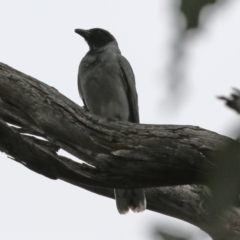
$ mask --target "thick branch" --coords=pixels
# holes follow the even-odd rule
[[[41,132],[43,136],[79,158],[96,167],[97,168],[87,168],[81,169],[81,164],[75,171],[85,175],[90,179],[95,179],[98,183],[97,185],[104,187],[143,187],[164,186],[186,184],[207,183],[207,178],[208,174],[216,166],[217,162],[214,156],[228,143],[234,143],[234,141],[228,138],[212,132],[193,126],[161,125],[156,125],[136,124],[120,122],[110,122],[96,117],[86,112],[80,107],[66,98],[53,88],[51,88],[44,84],[5,65],[0,65],[0,97],[6,104],[10,105],[16,109],[15,114],[18,118],[20,127],[23,121],[29,122],[29,130]],[[6,110],[2,116],[5,121],[16,124],[16,117],[11,122],[11,115],[6,116]],[[19,110],[22,115],[18,114]]]
[[[222,168],[216,156],[220,155],[227,144],[239,149],[239,144],[233,140],[213,132],[192,126],[135,124],[101,119],[85,111],[80,107],[62,95],[58,91],[35,79],[11,68],[4,64],[0,64],[0,118],[0,149],[13,157],[17,161],[34,171],[53,179],[60,179],[108,197],[113,197],[111,188],[153,187],[189,184],[211,184],[209,174],[216,169]],[[176,187],[152,188],[147,190],[148,209],[177,217],[192,223],[210,232],[211,226],[211,219],[202,205],[205,200],[203,187],[189,186]],[[219,218],[219,225],[224,229],[234,229],[240,231],[240,216],[236,209],[231,209],[224,216]],[[59,147],[64,149],[92,166],[78,163],[64,157],[58,156],[56,152]],[[48,143],[21,134],[28,133],[43,137],[49,141]],[[6,122],[20,126],[20,129],[8,126]],[[240,173],[239,166],[235,170]]]

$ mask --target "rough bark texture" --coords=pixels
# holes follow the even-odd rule
[[[52,179],[60,179],[104,196],[114,198],[112,188],[135,188],[146,187],[148,209],[184,220],[200,227],[216,239],[239,239],[240,227],[240,213],[238,207],[228,207],[227,210],[212,214],[208,205],[209,199],[214,199],[203,184],[212,186],[212,176],[218,180],[219,173],[226,165],[219,163],[219,156],[223,156],[227,145],[233,147],[239,160],[239,143],[229,138],[210,131],[193,126],[134,124],[107,120],[99,118],[86,111],[51,87],[4,64],[0,63],[0,150],[12,156],[14,160],[34,171]],[[59,147],[85,161],[88,164],[81,164],[70,159],[57,154]],[[236,175],[240,176],[240,168],[238,162],[231,164],[231,157],[227,164],[233,165]],[[24,134],[30,134],[43,137],[46,141]],[[21,128],[10,126],[6,123],[14,124]]]

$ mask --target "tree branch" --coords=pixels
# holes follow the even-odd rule
[[[217,217],[218,221],[213,224],[207,208],[203,207],[210,197],[203,186],[196,186],[158,187],[191,184],[204,184],[211,185],[211,174],[221,167],[216,156],[221,155],[226,145],[234,146],[239,155],[239,143],[229,138],[207,130],[192,126],[135,124],[126,122],[110,121],[95,116],[86,111],[51,87],[4,64],[0,63],[0,146],[0,150],[13,157],[18,162],[34,171],[52,179],[60,179],[102,195],[113,198],[112,188],[136,188],[140,187],[151,188],[146,190],[148,209],[182,219],[200,227],[213,236],[217,236],[218,232],[229,235],[229,231],[234,230],[240,232],[240,215],[237,208],[230,208],[225,212]],[[57,154],[58,148],[62,148],[80,159],[84,160],[87,164],[81,164]],[[41,140],[23,134],[30,134],[43,137],[48,141]],[[10,126],[6,123],[14,124],[21,128]],[[218,231],[213,230],[213,225],[218,227]],[[236,169],[240,176],[239,165]]]
[[[234,110],[238,113],[240,114],[240,90],[239,90],[235,88],[233,88],[233,92],[234,91],[228,98],[223,96],[219,96],[218,98],[225,101],[226,105],[230,108]]]

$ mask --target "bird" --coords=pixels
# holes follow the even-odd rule
[[[134,123],[139,123],[139,118],[138,97],[135,82],[135,77],[131,66],[127,59],[122,55],[115,38],[109,31],[99,28],[93,28],[88,30],[80,29],[75,29],[76,33],[83,37],[89,46],[89,50],[80,62],[78,73],[78,89],[85,108],[90,112],[104,118],[112,118],[121,121],[126,121]],[[126,214],[130,209],[134,212],[143,212],[146,208],[146,197],[143,189],[114,189],[114,193],[119,214]]]

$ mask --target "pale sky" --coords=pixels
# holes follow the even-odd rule
[[[159,124],[181,124],[196,125],[226,135],[235,137],[235,128],[240,118],[234,112],[224,107],[223,103],[215,98],[219,95],[228,95],[233,87],[240,87],[240,73],[239,69],[240,55],[240,34],[239,30],[240,16],[240,0],[229,0],[226,5],[213,13],[204,29],[189,41],[185,63],[186,88],[184,101],[175,110],[170,112],[162,103],[167,96],[167,70],[172,56],[171,49],[176,33],[173,25],[174,21],[172,9],[172,5],[175,0],[130,0],[103,0],[77,0],[68,1],[58,0],[40,1],[20,0],[0,0],[0,28],[1,36],[0,61],[9,65],[57,89],[63,94],[78,104],[82,105],[77,88],[77,74],[79,62],[88,50],[88,46],[80,36],[74,33],[75,28],[87,29],[97,27],[103,28],[111,32],[116,38],[123,55],[130,61],[135,74],[138,93],[141,122]],[[206,240],[210,238],[202,234],[198,228],[179,220],[149,211],[139,214],[130,213],[123,216],[118,214],[114,201],[97,195],[59,180],[54,181],[37,174],[9,159],[4,154],[0,153],[0,190],[1,194],[0,207],[0,239],[13,240],[17,239],[32,240],[84,239],[88,240],[103,239],[135,239],[142,240],[155,239],[150,235],[154,227],[164,228],[169,226],[184,235],[192,236],[192,240]]]

